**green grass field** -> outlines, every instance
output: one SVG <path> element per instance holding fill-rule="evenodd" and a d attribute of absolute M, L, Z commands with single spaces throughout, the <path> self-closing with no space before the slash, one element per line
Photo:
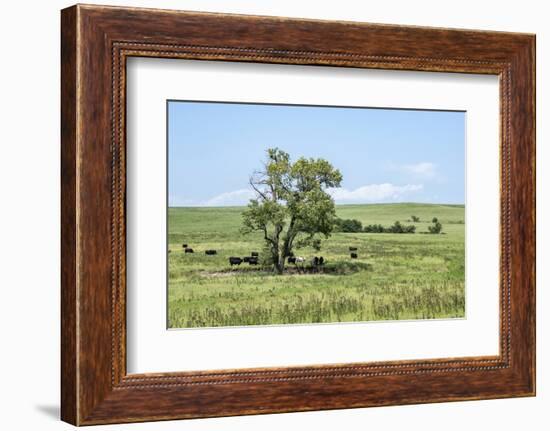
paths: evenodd
<path fill-rule="evenodd" d="M 414 204 L 337 205 L 337 215 L 342 218 L 356 218 L 365 225 L 378 223 L 389 226 L 397 220 L 407 224 L 412 214 L 420 217 L 415 234 L 334 233 L 323 245 L 320 253 L 310 249 L 295 249 L 295 255 L 307 257 L 322 256 L 327 260 L 324 273 L 299 273 L 292 270 L 278 276 L 268 270 L 246 264 L 230 268 L 228 256 L 247 256 L 252 251 L 262 252 L 263 244 L 259 234 L 244 235 L 240 233 L 242 208 L 234 207 L 200 208 L 169 208 L 169 244 L 168 327 L 175 328 L 365 321 L 384 320 L 449 318 L 464 317 L 465 307 L 464 270 L 465 248 L 464 205 Z M 434 216 L 443 224 L 443 235 L 424 234 Z M 349 246 L 358 247 L 358 259 L 349 259 Z M 184 254 L 181 243 L 187 243 L 196 253 Z M 213 256 L 204 255 L 205 249 L 216 249 L 218 254 Z"/>

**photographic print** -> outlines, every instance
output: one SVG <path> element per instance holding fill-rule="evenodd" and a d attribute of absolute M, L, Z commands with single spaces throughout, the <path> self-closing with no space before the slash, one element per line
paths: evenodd
<path fill-rule="evenodd" d="M 76 426 L 474 400 L 536 395 L 536 273 L 535 76 L 536 38 L 534 34 L 199 12 L 79 5 L 61 11 L 61 303 L 61 419 Z"/>
<path fill-rule="evenodd" d="M 171 100 L 167 102 L 167 177 L 168 328 L 193 328 L 457 318 L 465 318 L 465 112 L 408 109 L 187 101 Z"/>

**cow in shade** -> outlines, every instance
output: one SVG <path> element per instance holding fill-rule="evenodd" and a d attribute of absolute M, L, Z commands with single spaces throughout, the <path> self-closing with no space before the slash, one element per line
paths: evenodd
<path fill-rule="evenodd" d="M 231 266 L 236 265 L 240 265 L 243 261 L 244 260 L 239 257 L 229 257 L 229 262 Z"/>

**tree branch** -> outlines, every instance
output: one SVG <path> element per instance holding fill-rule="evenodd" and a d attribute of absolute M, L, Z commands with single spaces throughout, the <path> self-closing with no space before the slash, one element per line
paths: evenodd
<path fill-rule="evenodd" d="M 262 197 L 264 201 L 269 200 L 265 194 L 257 187 L 255 182 L 253 176 L 250 176 L 249 179 L 249 183 L 256 193 Z"/>

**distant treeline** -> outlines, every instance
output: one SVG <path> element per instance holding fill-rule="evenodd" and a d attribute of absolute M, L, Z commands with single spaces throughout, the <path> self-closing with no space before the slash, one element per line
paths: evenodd
<path fill-rule="evenodd" d="M 369 233 L 415 233 L 416 229 L 416 225 L 406 225 L 402 224 L 398 221 L 395 221 L 395 223 L 389 227 L 385 227 L 379 224 L 374 224 L 368 225 L 364 227 L 363 231 Z"/>
<path fill-rule="evenodd" d="M 338 232 L 353 233 L 365 232 L 366 233 L 416 233 L 416 226 L 412 224 L 407 226 L 396 220 L 392 226 L 384 226 L 380 224 L 370 224 L 363 227 L 361 221 L 354 219 L 349 219 L 335 218 L 334 231 Z M 442 230 L 442 225 L 435 216 L 432 220 L 433 225 L 428 227 L 428 232 L 434 234 L 439 234 Z M 419 221 L 419 218 L 413 216 L 415 221 Z"/>

